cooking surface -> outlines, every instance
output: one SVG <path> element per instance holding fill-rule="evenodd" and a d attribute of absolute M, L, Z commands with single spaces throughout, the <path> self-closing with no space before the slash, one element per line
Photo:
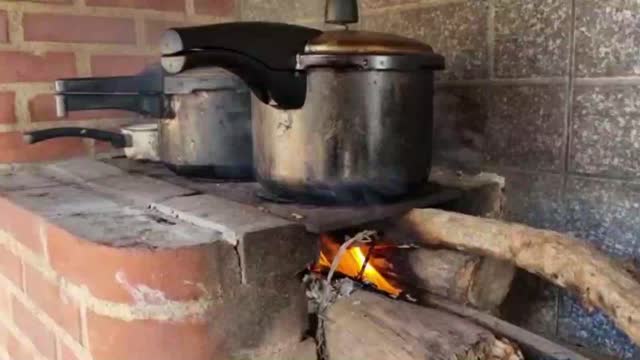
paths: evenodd
<path fill-rule="evenodd" d="M 240 203 L 253 206 L 265 212 L 287 219 L 303 223 L 310 232 L 319 233 L 361 225 L 399 215 L 413 208 L 433 207 L 461 197 L 462 190 L 451 187 L 445 187 L 434 183 L 429 185 L 428 190 L 423 195 L 407 201 L 392 204 L 364 206 L 319 206 L 288 203 L 279 203 L 267 200 L 263 196 L 259 196 L 262 189 L 259 184 L 252 182 L 226 182 L 204 179 L 185 178 L 177 176 L 160 164 L 136 162 L 127 159 L 119 158 L 105 161 L 124 170 L 156 178 L 204 193 L 213 195 Z"/>

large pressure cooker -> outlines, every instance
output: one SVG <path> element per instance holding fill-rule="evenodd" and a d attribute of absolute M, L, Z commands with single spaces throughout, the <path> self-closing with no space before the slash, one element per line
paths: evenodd
<path fill-rule="evenodd" d="M 149 160 L 159 160 L 179 175 L 227 179 L 253 178 L 250 93 L 245 83 L 236 76 L 222 69 L 207 67 L 192 70 L 168 77 L 160 67 L 153 67 L 138 76 L 63 79 L 56 82 L 58 116 L 65 116 L 67 112 L 100 109 L 121 109 L 159 119 L 155 143 L 157 155 Z M 83 137 L 110 142 L 116 147 L 124 148 L 127 155 L 133 158 L 140 152 L 140 144 L 147 145 L 145 139 L 139 140 L 140 132 L 126 128 L 118 133 L 95 129 L 77 128 L 55 128 L 28 133 L 25 138 L 30 144 L 58 137 Z"/>
<path fill-rule="evenodd" d="M 277 23 L 246 22 L 172 29 L 165 33 L 162 46 L 163 54 L 162 65 L 167 72 L 176 73 L 202 66 L 220 66 L 236 74 L 248 84 L 253 94 L 252 106 L 254 157 L 257 178 L 261 185 L 274 195 L 299 202 L 364 203 L 393 201 L 416 193 L 426 185 L 431 165 L 434 70 L 444 69 L 444 57 L 434 53 L 431 47 L 417 41 L 389 34 L 343 30 L 322 32 L 311 28 Z M 327 22 L 344 23 L 356 21 L 348 16 L 336 18 L 329 7 Z"/>

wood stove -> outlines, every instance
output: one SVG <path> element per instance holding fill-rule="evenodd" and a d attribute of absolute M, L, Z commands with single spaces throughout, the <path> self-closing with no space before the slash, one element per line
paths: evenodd
<path fill-rule="evenodd" d="M 409 210 L 422 207 L 439 208 L 494 218 L 501 217 L 504 181 L 498 176 L 489 174 L 467 176 L 440 169 L 433 171 L 429 192 L 410 201 L 371 206 L 324 206 L 283 203 L 260 194 L 260 186 L 251 182 L 225 182 L 179 177 L 161 165 L 124 159 L 78 160 L 5 169 L 0 173 L 1 211 L 26 217 L 37 234 L 24 230 L 5 217 L 0 222 L 0 239 L 12 253 L 19 254 L 27 269 L 44 274 L 70 305 L 80 310 L 78 337 L 69 336 L 63 326 L 72 314 L 34 310 L 54 326 L 58 340 L 79 358 L 88 359 L 108 354 L 112 357 L 126 356 L 118 351 L 132 334 L 158 325 L 167 330 L 151 332 L 147 341 L 164 350 L 154 350 L 158 355 L 198 360 L 215 358 L 288 359 L 336 359 L 355 354 L 370 356 L 383 348 L 382 339 L 388 339 L 388 345 L 408 349 L 404 356 L 419 356 L 424 353 L 483 359 L 499 350 L 505 359 L 519 359 L 517 347 L 465 319 L 409 303 L 432 303 L 434 294 L 490 312 L 503 301 L 514 272 L 513 265 L 476 255 L 436 248 L 426 249 L 394 227 L 395 219 Z M 98 324 L 108 321 L 121 327 L 109 347 L 99 345 L 98 339 L 107 335 Z M 39 305 L 30 296 L 28 278 L 26 290 L 7 284 L 12 294 L 35 310 Z M 363 334 L 372 319 L 379 322 L 377 328 Z M 175 341 L 173 334 L 187 336 L 188 341 Z M 138 343 L 126 351 L 140 351 Z M 425 338 L 414 330 L 432 334 Z M 399 330 L 405 316 L 408 325 Z M 403 341 L 416 342 L 407 348 Z M 35 252 L 44 245 L 44 253 Z"/>

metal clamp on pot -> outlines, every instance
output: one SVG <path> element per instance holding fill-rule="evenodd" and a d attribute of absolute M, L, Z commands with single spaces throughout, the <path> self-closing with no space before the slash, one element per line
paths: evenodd
<path fill-rule="evenodd" d="M 427 181 L 431 164 L 434 71 L 444 69 L 444 57 L 434 53 L 431 47 L 417 41 L 389 34 L 343 30 L 325 32 L 293 25 L 265 23 L 231 23 L 192 28 L 171 29 L 164 35 L 162 64 L 165 70 L 173 73 L 200 66 L 220 66 L 236 74 L 246 82 L 253 92 L 252 106 L 254 155 L 257 177 L 262 186 L 275 195 L 302 202 L 327 203 L 364 203 L 393 201 L 420 191 Z M 357 21 L 356 7 L 337 6 L 329 1 L 327 9 L 327 22 L 344 24 Z"/>
<path fill-rule="evenodd" d="M 253 177 L 253 164 L 251 130 L 250 92 L 245 84 L 237 77 L 224 70 L 208 67 L 186 72 L 173 76 L 167 76 L 160 66 L 155 66 L 137 76 L 62 79 L 56 82 L 58 116 L 64 116 L 71 111 L 106 109 L 120 109 L 159 119 L 155 127 L 157 131 L 155 144 L 157 156 L 153 159 L 161 161 L 178 174 L 198 177 L 244 179 Z M 137 142 L 128 143 L 115 134 L 93 129 L 66 128 L 30 133 L 28 140 L 41 140 L 65 136 L 79 136 L 109 141 L 117 147 L 124 147 L 127 156 L 136 154 Z M 131 136 L 131 128 L 125 128 L 125 139 L 136 138 Z"/>

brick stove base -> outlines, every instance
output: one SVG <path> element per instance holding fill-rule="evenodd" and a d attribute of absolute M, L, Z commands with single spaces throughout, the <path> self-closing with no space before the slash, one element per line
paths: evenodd
<path fill-rule="evenodd" d="M 0 358 L 20 359 L 19 353 L 27 353 L 39 359 L 113 359 L 199 360 L 238 357 L 255 358 L 255 352 L 276 352 L 298 342 L 307 328 L 306 302 L 297 273 L 316 258 L 316 238 L 307 234 L 303 226 L 224 199 L 194 194 L 193 190 L 138 175 L 128 174 L 112 166 L 86 160 L 44 166 L 24 167 L 5 171 L 0 177 L 0 272 L 0 332 L 7 355 L 0 353 Z M 183 220 L 170 216 L 169 211 L 179 212 Z"/>
<path fill-rule="evenodd" d="M 334 219 L 352 215 L 355 223 L 363 223 L 387 216 L 416 204 L 380 208 L 372 216 L 357 218 L 353 209 L 333 209 L 329 211 L 312 207 L 271 204 L 257 201 L 254 192 L 257 184 L 218 184 L 178 178 L 160 166 L 117 160 L 106 163 L 85 159 L 51 164 L 8 168 L 0 172 L 0 343 L 0 358 L 20 359 L 20 352 L 39 359 L 121 360 L 164 359 L 203 360 L 237 358 L 315 359 L 314 345 L 299 343 L 308 327 L 305 296 L 297 274 L 317 257 L 317 236 L 307 232 L 344 226 Z M 456 189 L 447 206 L 455 209 L 461 205 L 466 213 L 491 214 L 501 211 L 503 180 L 493 176 L 470 179 L 436 171 L 433 178 Z"/>

